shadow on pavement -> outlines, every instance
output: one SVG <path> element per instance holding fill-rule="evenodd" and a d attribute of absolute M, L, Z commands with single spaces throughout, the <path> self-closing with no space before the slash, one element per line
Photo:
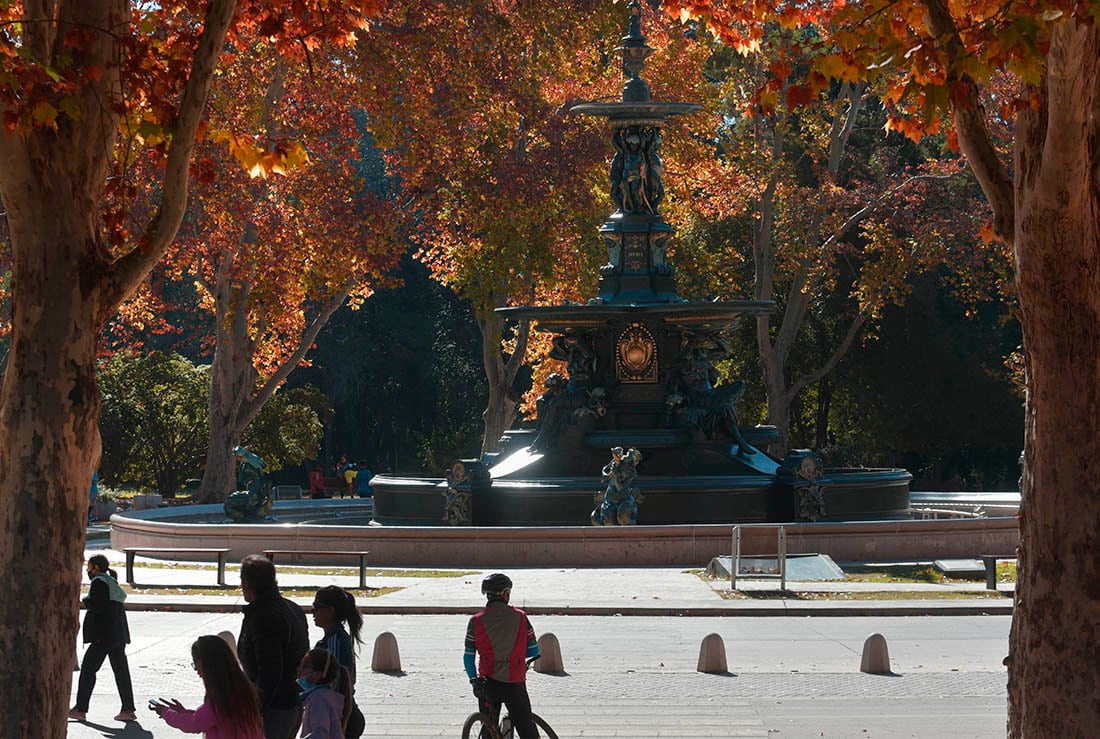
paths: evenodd
<path fill-rule="evenodd" d="M 105 737 L 124 739 L 153 739 L 154 735 L 151 731 L 142 727 L 139 721 L 126 722 L 123 726 L 97 724 L 86 720 L 84 721 L 76 721 L 73 723 L 79 723 L 92 728 L 98 731 Z"/>

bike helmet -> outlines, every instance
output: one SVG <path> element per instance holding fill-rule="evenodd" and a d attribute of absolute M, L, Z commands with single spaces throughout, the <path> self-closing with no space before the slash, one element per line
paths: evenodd
<path fill-rule="evenodd" d="M 512 581 L 508 576 L 502 573 L 495 573 L 487 576 L 483 579 L 481 586 L 481 592 L 484 594 L 493 594 L 502 593 L 512 588 Z"/>

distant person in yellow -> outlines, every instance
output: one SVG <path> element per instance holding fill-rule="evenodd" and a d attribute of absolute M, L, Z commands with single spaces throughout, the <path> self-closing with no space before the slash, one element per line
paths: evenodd
<path fill-rule="evenodd" d="M 341 461 L 338 470 L 340 475 L 344 478 L 347 488 L 348 497 L 354 498 L 356 490 L 355 486 L 355 482 L 358 472 L 354 465 L 348 462 L 345 457 L 341 457 Z M 340 498 L 344 498 L 343 494 L 341 494 Z"/>

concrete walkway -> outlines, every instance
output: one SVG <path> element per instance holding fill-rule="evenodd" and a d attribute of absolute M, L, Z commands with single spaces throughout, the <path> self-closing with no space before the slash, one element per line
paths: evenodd
<path fill-rule="evenodd" d="M 515 581 L 514 603 L 533 614 L 693 616 L 756 615 L 1009 615 L 1012 611 L 1011 586 L 1002 586 L 1001 597 L 989 598 L 983 582 L 939 584 L 788 581 L 786 597 L 780 596 L 778 581 L 739 578 L 737 590 L 755 597 L 728 599 L 729 581 L 700 579 L 695 569 L 685 568 L 613 568 L 515 569 L 506 571 Z M 128 599 L 128 608 L 215 611 L 237 611 L 242 603 L 238 589 L 209 587 L 215 582 L 214 565 L 197 563 L 170 563 L 139 557 L 135 567 L 135 580 L 142 587 Z M 400 570 L 406 576 L 384 575 L 367 577 L 368 588 L 400 588 L 376 597 L 357 597 L 364 614 L 464 614 L 480 600 L 481 571 L 463 570 L 450 577 L 415 577 L 416 570 Z M 280 564 L 279 583 L 285 589 L 313 590 L 331 582 L 351 589 L 358 586 L 357 569 Z M 952 593 L 952 599 L 923 599 L 853 600 L 860 593 L 915 593 Z M 104 551 L 124 578 L 124 554 L 108 550 Z M 227 584 L 238 583 L 236 562 L 227 566 Z M 807 599 L 806 593 L 830 593 L 830 599 Z M 311 602 L 311 593 L 295 598 L 305 605 Z M 180 587 L 188 589 L 186 597 L 177 594 Z"/>
<path fill-rule="evenodd" d="M 560 642 L 565 671 L 558 675 L 530 674 L 529 689 L 537 712 L 565 737 L 1003 737 L 1006 715 L 1004 658 L 1009 622 L 1007 617 L 722 618 L 543 616 L 531 618 L 538 634 L 553 633 Z M 367 737 L 457 737 L 473 702 L 460 662 L 465 615 L 366 616 L 358 672 L 357 699 L 367 718 Z M 108 665 L 101 669 L 86 723 L 69 722 L 69 737 L 181 737 L 143 707 L 150 697 L 173 697 L 192 707 L 202 700 L 202 685 L 190 666 L 189 644 L 200 634 L 239 630 L 240 614 L 141 612 L 129 616 L 134 639 L 129 652 L 139 706 L 139 723 L 124 726 L 110 720 L 120 706 Z M 893 676 L 868 675 L 858 672 L 862 642 L 873 631 L 888 638 Z M 700 642 L 710 632 L 723 636 L 730 671 L 720 676 L 696 672 Z M 373 673 L 369 669 L 373 640 L 384 630 L 398 639 L 402 673 Z M 311 626 L 311 639 L 320 639 L 320 631 Z"/>
<path fill-rule="evenodd" d="M 535 709 L 564 737 L 1004 737 L 1006 714 L 1006 672 L 1001 663 L 1007 651 L 1011 599 L 843 601 L 857 590 L 907 591 L 937 589 L 984 591 L 984 583 L 944 586 L 917 584 L 788 583 L 789 592 L 832 589 L 834 600 L 724 600 L 719 593 L 729 582 L 705 581 L 687 569 L 520 569 L 508 571 L 514 582 L 513 603 L 528 610 L 538 634 L 555 633 L 561 645 L 566 674 L 529 676 Z M 365 614 L 356 696 L 367 718 L 367 737 L 457 737 L 473 703 L 461 665 L 462 637 L 468 615 L 484 602 L 478 590 L 483 573 L 464 571 L 442 577 L 399 577 L 389 573 L 367 579 L 369 586 L 402 588 L 376 598 L 356 597 Z M 157 586 L 133 593 L 128 601 L 133 642 L 128 650 L 139 706 L 139 722 L 124 725 L 110 720 L 120 707 L 108 664 L 100 670 L 87 723 L 69 722 L 69 737 L 182 737 L 143 707 L 150 697 L 175 697 L 191 707 L 202 701 L 202 685 L 190 666 L 189 645 L 201 634 L 239 631 L 241 599 L 237 590 L 187 587 L 214 583 L 214 566 L 138 559 L 137 582 Z M 350 588 L 358 585 L 356 568 L 280 566 L 280 586 L 305 591 L 294 599 L 308 605 L 312 590 L 333 581 Z M 893 676 L 873 676 L 858 672 L 863 641 L 875 631 L 888 639 Z M 369 668 L 374 638 L 384 630 L 397 636 L 404 671 L 397 674 L 372 673 Z M 725 642 L 729 673 L 709 676 L 696 671 L 701 640 L 717 632 Z M 777 583 L 741 581 L 738 588 L 775 590 Z M 123 555 L 107 551 L 113 565 L 122 572 Z M 237 583 L 237 566 L 230 566 L 226 581 Z"/>

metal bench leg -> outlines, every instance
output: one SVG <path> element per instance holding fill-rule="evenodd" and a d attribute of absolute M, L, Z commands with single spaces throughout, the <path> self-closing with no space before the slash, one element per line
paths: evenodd
<path fill-rule="evenodd" d="M 359 570 L 359 587 L 362 589 L 366 589 L 366 555 L 360 555 Z"/>
<path fill-rule="evenodd" d="M 134 575 L 134 563 L 136 552 L 126 552 L 126 578 L 128 585 L 135 586 Z"/>
<path fill-rule="evenodd" d="M 986 590 L 997 590 L 997 575 L 996 571 L 997 561 L 996 557 L 981 557 L 985 566 L 986 582 Z"/>
<path fill-rule="evenodd" d="M 218 585 L 222 587 L 226 587 L 225 576 L 225 570 L 227 554 L 222 552 L 218 554 Z"/>

